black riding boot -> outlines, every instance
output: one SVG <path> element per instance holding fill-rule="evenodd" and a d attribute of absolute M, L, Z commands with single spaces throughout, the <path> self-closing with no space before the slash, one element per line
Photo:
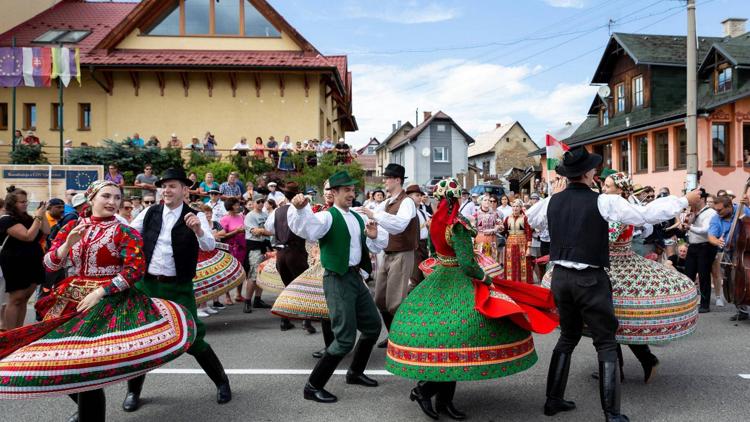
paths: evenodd
<path fill-rule="evenodd" d="M 437 412 L 443 413 L 455 420 L 462 420 L 466 419 L 466 414 L 456 408 L 453 404 L 453 399 L 457 383 L 454 381 L 450 382 L 442 382 L 436 396 L 436 408 Z"/>
<path fill-rule="evenodd" d="M 393 320 L 393 315 L 386 311 L 380 311 L 382 317 L 387 331 L 390 332 L 391 325 Z M 377 347 L 380 348 L 386 348 L 388 343 L 388 337 L 386 337 L 382 342 L 378 343 Z"/>
<path fill-rule="evenodd" d="M 624 369 L 624 359 L 621 345 L 619 343 L 617 346 L 617 352 L 618 362 L 620 370 L 620 381 L 621 383 L 625 382 Z M 599 373 L 600 372 L 596 371 L 592 373 L 591 377 L 594 379 L 598 380 L 599 378 Z"/>
<path fill-rule="evenodd" d="M 78 393 L 78 422 L 104 422 L 106 418 L 106 401 L 105 394 L 103 389 L 99 389 Z"/>
<path fill-rule="evenodd" d="M 659 360 L 651 351 L 648 345 L 629 345 L 629 347 L 640 363 L 643 369 L 644 375 L 644 383 L 648 383 L 655 371 L 655 369 L 659 364 Z"/>
<path fill-rule="evenodd" d="M 377 342 L 377 338 L 371 338 L 365 339 L 360 337 L 360 338 L 355 347 L 355 352 L 349 369 L 346 376 L 346 384 L 357 384 L 369 387 L 377 387 L 379 382 L 363 374 L 368 362 L 373 348 Z"/>
<path fill-rule="evenodd" d="M 139 408 L 140 404 L 140 396 L 145 379 L 145 375 L 141 375 L 141 376 L 128 380 L 128 391 L 125 399 L 122 405 L 123 410 L 127 412 L 131 412 L 135 411 Z"/>
<path fill-rule="evenodd" d="M 220 361 L 210 346 L 206 350 L 195 356 L 195 358 L 201 367 L 217 387 L 217 403 L 222 404 L 229 402 L 232 398 L 231 390 L 228 378 Z"/>
<path fill-rule="evenodd" d="M 78 422 L 79 420 L 78 415 L 79 417 L 79 414 L 77 410 L 73 415 L 71 415 L 67 422 Z M 73 394 L 69 394 L 69 396 L 77 405 L 78 401 L 78 395 L 79 394 L 75 393 Z"/>
<path fill-rule="evenodd" d="M 555 351 L 552 356 L 549 368 L 546 389 L 546 402 L 544 406 L 544 414 L 548 416 L 552 416 L 562 411 L 569 411 L 575 409 L 577 405 L 572 401 L 568 401 L 564 400 L 564 395 L 567 383 L 571 359 L 571 355 L 567 353 Z"/>
<path fill-rule="evenodd" d="M 438 392 L 439 387 L 437 382 L 428 382 L 420 381 L 415 388 L 412 389 L 409 397 L 411 401 L 416 401 L 423 413 L 436 421 L 439 417 L 438 413 L 434 409 L 432 403 L 432 397 Z"/>
<path fill-rule="evenodd" d="M 329 319 L 325 319 L 321 321 L 321 327 L 323 335 L 324 343 L 326 347 L 331 345 L 335 338 L 332 329 L 331 323 Z"/>
<path fill-rule="evenodd" d="M 629 420 L 627 416 L 620 414 L 620 391 L 619 366 L 617 362 L 611 361 L 599 361 L 599 384 L 601 404 L 607 422 L 628 422 Z"/>
<path fill-rule="evenodd" d="M 313 370 L 304 388 L 304 398 L 322 403 L 333 403 L 337 401 L 337 397 L 324 389 L 326 384 L 333 374 L 336 368 L 343 358 L 343 356 L 339 356 L 331 355 L 326 351 Z"/>

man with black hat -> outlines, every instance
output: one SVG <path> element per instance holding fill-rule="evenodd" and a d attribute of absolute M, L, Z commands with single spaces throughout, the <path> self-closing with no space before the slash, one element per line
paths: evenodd
<path fill-rule="evenodd" d="M 383 173 L 386 191 L 390 196 L 374 211 L 362 207 L 362 213 L 380 225 L 389 235 L 388 244 L 384 250 L 385 255 L 376 277 L 375 302 L 382 315 L 386 327 L 389 331 L 391 323 L 396 312 L 402 301 L 407 296 L 409 281 L 414 269 L 414 252 L 418 249 L 419 235 L 419 221 L 416 215 L 416 204 L 408 198 L 402 186 L 405 180 L 405 167 L 394 163 L 389 163 Z M 378 347 L 384 348 L 388 343 L 385 339 Z"/>
<path fill-rule="evenodd" d="M 274 247 L 277 251 L 276 256 L 276 268 L 285 286 L 289 285 L 298 276 L 308 269 L 308 255 L 305 244 L 305 239 L 298 236 L 290 230 L 287 219 L 287 212 L 291 206 L 287 203 L 281 206 L 268 216 L 264 226 L 266 231 L 264 235 L 275 237 Z M 289 201 L 300 193 L 299 184 L 291 181 L 286 183 L 283 191 L 285 198 Z M 282 318 L 280 327 L 281 331 L 286 331 L 295 327 L 288 318 Z M 309 320 L 304 320 L 303 327 L 311 334 L 317 332 Z"/>
<path fill-rule="evenodd" d="M 387 244 L 388 234 L 373 221 L 365 222 L 363 217 L 351 209 L 355 194 L 355 187 L 358 183 L 345 171 L 339 171 L 328 179 L 335 205 L 324 211 L 313 213 L 306 197 L 300 194 L 292 199 L 293 208 L 288 209 L 287 216 L 290 229 L 296 234 L 310 241 L 320 240 L 321 263 L 324 268 L 323 286 L 335 340 L 329 346 L 312 372 L 304 389 L 304 399 L 325 403 L 334 403 L 338 398 L 324 389 L 326 384 L 345 355 L 355 348 L 355 353 L 346 376 L 346 384 L 356 384 L 375 388 L 379 383 L 363 374 L 371 353 L 380 333 L 381 323 L 377 308 L 364 281 L 362 272 L 368 273 L 372 271 L 368 250 L 377 253 Z M 355 343 L 358 329 L 361 333 L 360 340 Z"/>
<path fill-rule="evenodd" d="M 186 177 L 184 170 L 169 168 L 155 184 L 159 188 L 163 189 L 162 196 L 163 204 L 153 205 L 138 215 L 130 225 L 142 234 L 143 242 L 143 250 L 147 263 L 147 273 L 137 287 L 151 297 L 161 298 L 173 301 L 182 305 L 192 314 L 196 324 L 196 337 L 188 353 L 194 356 L 201 367 L 217 387 L 217 403 L 222 404 L 231 401 L 231 391 L 228 379 L 221 363 L 208 343 L 204 340 L 205 326 L 197 316 L 197 310 L 193 290 L 193 279 L 195 275 L 199 250 L 210 251 L 215 248 L 215 241 L 208 222 L 204 214 L 192 209 L 184 202 L 188 195 L 192 181 Z M 146 375 L 128 381 L 128 392 L 122 407 L 127 413 L 137 410 L 140 403 L 140 395 Z"/>
<path fill-rule="evenodd" d="M 668 197 L 660 199 L 647 207 L 633 205 L 619 195 L 599 194 L 591 190 L 596 170 L 602 160 L 601 156 L 589 153 L 583 146 L 566 151 L 562 162 L 556 169 L 557 173 L 568 178 L 555 181 L 555 194 L 534 206 L 527 213 L 531 225 L 538 228 L 548 227 L 550 235 L 550 261 L 555 264 L 552 282 L 552 291 L 559 311 L 561 332 L 550 363 L 546 392 L 545 415 L 551 416 L 559 412 L 573 410 L 575 406 L 574 402 L 563 400 L 572 353 L 581 337 L 584 323 L 589 327 L 598 356 L 599 366 L 599 384 L 601 403 L 607 421 L 627 421 L 628 417 L 620 414 L 620 378 L 615 335 L 618 325 L 612 301 L 611 283 L 605 269 L 609 265 L 608 222 L 638 225 L 658 222 L 675 216 L 691 202 L 695 202 L 699 195 L 696 191 L 687 194 L 685 198 Z"/>

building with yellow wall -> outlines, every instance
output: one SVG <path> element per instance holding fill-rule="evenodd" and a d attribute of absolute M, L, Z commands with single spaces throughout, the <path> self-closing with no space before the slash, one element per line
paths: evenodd
<path fill-rule="evenodd" d="M 80 87 L 74 80 L 64 91 L 64 137 L 72 139 L 75 146 L 85 142 L 94 147 L 104 139 L 121 140 L 137 132 L 144 140 L 155 134 L 164 146 L 175 132 L 186 147 L 194 136 L 202 140 L 207 130 L 214 134 L 220 148 L 229 149 L 244 135 L 252 144 L 255 137 L 282 139 L 287 134 L 294 141 L 328 137 L 335 139 L 357 129 L 351 103 L 351 73 L 347 70 L 347 56 L 324 56 L 264 0 L 172 0 L 145 0 L 140 3 L 109 3 L 63 0 L 39 14 L 17 25 L 0 36 L 0 46 L 9 46 L 14 35 L 18 47 L 59 45 L 55 42 L 34 42 L 43 36 L 47 41 L 55 34 L 48 31 L 80 31 L 81 39 L 65 46 L 80 48 L 82 79 Z M 17 87 L 16 126 L 24 131 L 35 125 L 37 136 L 48 145 L 58 145 L 59 136 L 57 117 L 58 89 L 55 80 L 49 88 Z M 6 146 L 12 141 L 11 88 L 2 88 L 0 92 L 0 139 Z"/>

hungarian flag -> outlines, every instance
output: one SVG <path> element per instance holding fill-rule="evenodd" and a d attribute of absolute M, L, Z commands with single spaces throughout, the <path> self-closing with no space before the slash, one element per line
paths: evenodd
<path fill-rule="evenodd" d="M 25 86 L 38 87 L 49 87 L 51 83 L 52 57 L 50 48 L 46 47 L 31 48 L 25 47 L 22 48 L 23 66 L 23 77 Z"/>
<path fill-rule="evenodd" d="M 558 140 L 549 134 L 546 134 L 546 150 L 547 170 L 554 170 L 562 159 L 564 153 L 570 149 L 566 144 Z"/>
<path fill-rule="evenodd" d="M 0 50 L 0 87 L 15 87 L 23 85 L 22 61 L 22 57 L 20 49 L 7 47 L 2 47 Z"/>
<path fill-rule="evenodd" d="M 79 49 L 70 49 L 66 47 L 62 47 L 60 48 L 52 48 L 52 71 L 51 78 L 53 79 L 59 77 L 64 86 L 67 87 L 72 78 L 76 78 L 80 86 L 81 80 Z"/>

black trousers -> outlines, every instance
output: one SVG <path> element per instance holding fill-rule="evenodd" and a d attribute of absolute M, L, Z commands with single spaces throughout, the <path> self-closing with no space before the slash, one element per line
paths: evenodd
<path fill-rule="evenodd" d="M 303 246 L 300 250 L 293 248 L 278 249 L 276 260 L 276 268 L 285 286 L 287 286 L 296 278 L 301 274 L 308 269 L 308 255 Z"/>
<path fill-rule="evenodd" d="M 603 268 L 589 268 L 581 270 L 570 269 L 556 264 L 553 274 L 552 283 L 552 290 L 560 315 L 560 323 L 561 335 L 553 351 L 563 353 L 572 354 L 582 335 L 583 324 L 586 324 L 591 333 L 598 356 L 598 360 L 613 362 L 617 360 L 617 351 L 618 347 L 615 337 L 618 325 L 614 312 L 610 279 Z"/>
<path fill-rule="evenodd" d="M 710 308 L 711 286 L 711 275 L 712 265 L 717 253 L 717 248 L 709 243 L 702 243 L 690 244 L 688 248 L 685 265 L 685 273 L 694 283 L 698 274 L 699 278 L 699 287 L 701 299 L 700 302 L 700 307 L 706 309 Z"/>

